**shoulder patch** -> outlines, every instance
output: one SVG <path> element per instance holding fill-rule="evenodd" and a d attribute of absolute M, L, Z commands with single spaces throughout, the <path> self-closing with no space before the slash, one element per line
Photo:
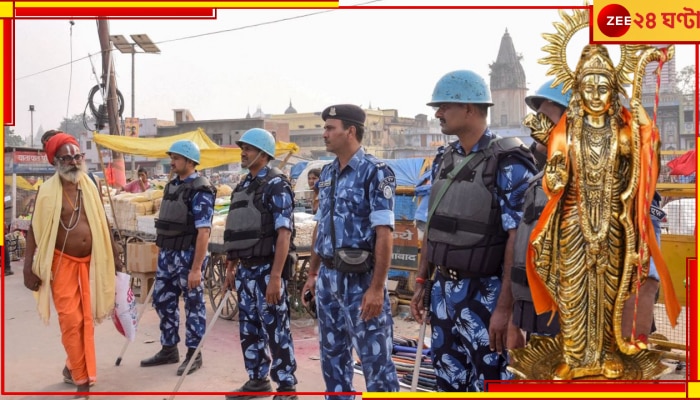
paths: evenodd
<path fill-rule="evenodd" d="M 317 184 L 319 188 L 330 187 L 331 185 L 331 180 L 326 180 L 328 181 L 318 181 Z"/>
<path fill-rule="evenodd" d="M 392 184 L 396 181 L 394 176 L 386 176 L 380 183 L 378 187 L 381 192 L 386 199 L 389 199 L 393 197 L 394 191 L 392 188 Z"/>

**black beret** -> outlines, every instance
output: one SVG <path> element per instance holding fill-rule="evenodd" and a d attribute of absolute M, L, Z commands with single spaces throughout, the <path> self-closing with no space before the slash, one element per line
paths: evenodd
<path fill-rule="evenodd" d="M 322 113 L 322 118 L 325 122 L 328 118 L 340 120 L 355 124 L 364 125 L 366 115 L 364 111 L 358 106 L 350 104 L 340 104 L 327 107 Z"/>

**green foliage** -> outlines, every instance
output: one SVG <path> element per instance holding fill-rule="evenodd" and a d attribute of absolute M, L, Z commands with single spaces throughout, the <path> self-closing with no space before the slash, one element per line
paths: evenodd
<path fill-rule="evenodd" d="M 94 126 L 94 118 L 85 114 L 76 114 L 71 117 L 63 119 L 58 129 L 62 131 L 70 134 L 76 137 L 80 137 L 83 132 L 90 131 L 85 127 L 86 125 L 89 127 Z"/>
<path fill-rule="evenodd" d="M 26 142 L 25 142 L 24 138 L 19 135 L 15 134 L 14 130 L 8 126 L 4 126 L 4 142 L 6 147 L 19 147 L 26 146 Z"/>

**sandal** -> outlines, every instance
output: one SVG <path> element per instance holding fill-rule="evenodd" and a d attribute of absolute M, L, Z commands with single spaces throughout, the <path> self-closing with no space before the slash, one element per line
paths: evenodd
<path fill-rule="evenodd" d="M 68 370 L 67 366 L 64 366 L 64 368 L 62 372 L 63 377 L 63 381 L 68 384 L 74 385 L 74 380 L 73 382 L 72 376 L 69 369 Z"/>

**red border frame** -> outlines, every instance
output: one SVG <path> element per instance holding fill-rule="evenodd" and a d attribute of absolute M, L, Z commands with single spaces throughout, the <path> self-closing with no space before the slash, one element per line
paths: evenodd
<path fill-rule="evenodd" d="M 671 393 L 687 392 L 687 382 L 698 382 L 698 355 L 691 338 L 697 339 L 698 330 L 697 311 L 692 307 L 685 310 L 689 321 L 687 334 L 689 354 L 687 366 L 688 375 L 686 381 L 660 381 L 654 384 L 622 382 L 610 383 L 579 382 L 575 384 L 561 383 L 510 382 L 504 383 L 489 382 L 489 391 L 503 393 L 526 392 L 552 392 L 556 393 L 579 392 L 585 387 L 587 392 L 594 391 L 640 393 L 638 392 Z M 111 15 L 109 19 L 216 19 L 216 8 L 179 8 L 175 7 L 121 8 L 114 7 L 90 8 L 50 7 L 48 8 L 24 8 L 14 9 L 16 18 L 27 19 L 95 19 L 95 15 Z M 3 109 L 5 125 L 14 124 L 14 80 L 15 76 L 14 63 L 14 19 L 3 19 L 5 53 L 3 61 L 5 90 L 3 94 L 5 102 Z M 339 6 L 340 9 L 488 9 L 494 10 L 529 9 L 574 9 L 589 8 L 593 6 L 560 6 L 375 6 Z M 66 392 L 5 392 L 4 373 L 1 378 L 1 394 L 6 395 L 66 395 Z M 91 392 L 92 395 L 170 395 L 175 393 L 169 392 Z M 689 282 L 697 282 L 698 275 L 696 259 L 688 259 L 688 274 Z M 691 290 L 689 285 L 687 292 L 689 304 L 698 305 L 698 290 Z M 696 78 L 695 91 L 698 96 L 698 72 L 700 49 L 696 43 L 695 48 Z M 227 392 L 177 392 L 177 395 L 222 395 Z M 300 395 L 320 395 L 324 392 L 299 392 Z M 5 371 L 5 360 L 3 356 L 0 360 L 0 368 Z M 2 343 L 4 346 L 5 324 L 2 324 Z M 696 108 L 696 121 L 700 119 L 700 111 Z M 178 2 L 163 1 L 164 5 L 171 5 Z M 4 321 L 5 313 L 3 304 L 1 314 Z M 1 285 L 4 294 L 4 277 Z M 699 128 L 696 123 L 696 137 Z M 431 398 L 429 392 L 425 398 Z"/>

